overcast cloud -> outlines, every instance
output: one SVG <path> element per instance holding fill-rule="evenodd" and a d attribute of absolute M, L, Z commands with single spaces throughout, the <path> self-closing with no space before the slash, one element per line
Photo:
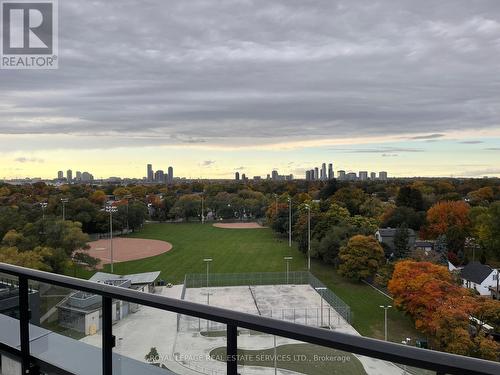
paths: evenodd
<path fill-rule="evenodd" d="M 492 130 L 500 128 L 500 2 L 496 0 L 446 0 L 434 1 L 395 0 L 319 1 L 289 0 L 276 1 L 224 0 L 85 1 L 60 0 L 60 69 L 56 71 L 0 71 L 0 134 L 75 135 L 85 137 L 120 135 L 108 147 L 179 144 L 257 144 L 330 138 L 381 137 L 398 135 L 416 140 L 441 139 L 447 132 L 476 129 Z M 419 152 L 415 150 L 382 149 L 386 152 Z M 79 146 L 76 141 L 66 143 L 67 147 Z"/>

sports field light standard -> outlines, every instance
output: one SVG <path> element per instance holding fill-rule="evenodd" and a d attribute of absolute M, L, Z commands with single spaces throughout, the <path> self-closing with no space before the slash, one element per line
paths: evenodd
<path fill-rule="evenodd" d="M 105 211 L 109 213 L 110 217 L 110 265 L 111 273 L 115 272 L 114 271 L 114 269 L 113 262 L 114 264 L 113 253 L 113 213 L 115 213 L 118 211 L 117 207 L 110 205 L 109 205 L 105 207 Z"/>
<path fill-rule="evenodd" d="M 381 306 L 379 307 L 384 309 L 384 330 L 385 334 L 384 336 L 386 342 L 388 339 L 388 326 L 387 328 L 388 321 L 387 317 L 388 309 L 392 307 L 391 305 L 386 305 L 388 306 L 383 305 L 379 305 Z"/>
<path fill-rule="evenodd" d="M 214 260 L 211 258 L 206 258 L 202 260 L 206 263 L 206 272 L 207 288 L 209 288 L 209 267 L 210 263 Z"/>
<path fill-rule="evenodd" d="M 47 208 L 48 204 L 47 202 L 43 202 L 39 204 L 41 205 L 40 206 L 42 210 L 42 220 L 46 219 L 45 218 L 45 209 Z"/>
<path fill-rule="evenodd" d="M 289 263 L 292 259 L 293 261 L 293 257 L 289 256 L 285 257 L 284 256 L 284 260 L 286 261 L 286 283 L 289 284 Z"/>
<path fill-rule="evenodd" d="M 307 204 L 304 204 L 304 207 L 307 209 L 308 213 L 308 249 L 307 253 L 308 259 L 308 269 L 310 272 L 311 268 L 311 205 Z"/>
<path fill-rule="evenodd" d="M 320 327 L 323 327 L 323 292 L 328 289 L 325 287 L 318 287 L 314 288 L 320 293 L 320 300 L 321 318 L 321 322 Z"/>
<path fill-rule="evenodd" d="M 289 208 L 289 247 L 292 247 L 292 200 L 290 197 L 286 200 L 288 200 Z"/>
<path fill-rule="evenodd" d="M 70 202 L 68 198 L 61 198 L 60 200 L 62 204 L 62 220 L 65 221 L 65 207 L 66 203 Z"/>

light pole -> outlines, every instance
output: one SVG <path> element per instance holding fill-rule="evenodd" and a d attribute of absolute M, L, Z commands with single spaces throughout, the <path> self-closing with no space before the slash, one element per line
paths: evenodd
<path fill-rule="evenodd" d="M 308 271 L 312 270 L 311 269 L 311 207 L 309 204 L 305 204 L 305 206 L 308 211 L 308 253 L 307 251 L 308 259 Z"/>
<path fill-rule="evenodd" d="M 42 210 L 42 220 L 46 219 L 45 218 L 45 209 L 47 208 L 48 204 L 47 202 L 42 202 L 41 201 L 40 206 Z"/>
<path fill-rule="evenodd" d="M 113 246 L 113 213 L 117 213 L 117 209 L 115 206 L 109 205 L 104 210 L 110 214 L 110 255 L 111 273 L 115 272 L 114 271 Z"/>
<path fill-rule="evenodd" d="M 209 288 L 209 267 L 210 263 L 214 260 L 211 258 L 206 258 L 202 260 L 206 263 L 206 273 L 207 291 L 207 306 L 211 305 L 210 304 L 210 293 L 211 295 Z M 209 321 L 207 318 L 207 333 L 209 330 Z"/>
<path fill-rule="evenodd" d="M 289 247 L 292 247 L 292 201 L 290 197 L 288 198 L 289 208 Z"/>
<path fill-rule="evenodd" d="M 210 296 L 212 293 L 207 288 L 207 306 L 211 305 L 210 304 Z M 209 327 L 210 321 L 211 320 L 207 319 L 207 334 L 209 331 Z"/>
<path fill-rule="evenodd" d="M 132 197 L 132 195 L 130 194 L 128 194 L 123 197 L 126 199 L 127 199 L 126 212 L 126 221 L 127 229 L 127 233 L 128 235 L 130 231 L 129 224 L 129 201 Z"/>
<path fill-rule="evenodd" d="M 207 289 L 209 288 L 209 267 L 210 263 L 214 260 L 211 258 L 206 258 L 202 260 L 206 263 L 206 273 Z"/>
<path fill-rule="evenodd" d="M 293 257 L 289 256 L 285 257 L 284 256 L 284 260 L 286 261 L 286 283 L 289 284 L 289 263 L 292 259 L 293 261 Z"/>
<path fill-rule="evenodd" d="M 381 306 L 379 307 L 384 309 L 384 330 L 385 334 L 384 336 L 386 342 L 388 339 L 388 321 L 387 319 L 388 309 L 392 307 L 391 305 L 383 306 L 385 305 L 379 305 Z"/>
<path fill-rule="evenodd" d="M 41 201 L 40 206 L 42 210 L 42 224 L 41 222 L 42 229 L 40 233 L 41 234 L 45 235 L 45 209 L 47 208 L 48 204 L 47 202 L 42 202 Z"/>
<path fill-rule="evenodd" d="M 67 198 L 61 198 L 62 208 L 62 218 L 64 222 L 65 220 L 65 204 L 69 202 L 69 199 Z"/>
<path fill-rule="evenodd" d="M 318 288 L 314 288 L 320 293 L 320 299 L 321 319 L 321 323 L 320 327 L 323 327 L 323 292 L 328 288 L 324 287 L 316 287 Z"/>
<path fill-rule="evenodd" d="M 205 195 L 201 194 L 201 221 L 203 225 L 205 220 L 204 213 L 204 196 Z"/>

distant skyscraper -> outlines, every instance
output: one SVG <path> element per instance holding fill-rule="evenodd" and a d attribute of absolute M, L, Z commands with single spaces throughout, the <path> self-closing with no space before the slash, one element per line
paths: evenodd
<path fill-rule="evenodd" d="M 159 170 L 155 172 L 154 177 L 155 182 L 159 183 L 163 183 L 165 182 L 164 177 L 164 171 L 160 170 Z"/>
<path fill-rule="evenodd" d="M 314 178 L 315 180 L 319 180 L 319 170 L 317 166 L 315 169 L 314 167 Z"/>
<path fill-rule="evenodd" d="M 368 179 L 368 172 L 366 171 L 360 171 L 359 174 L 359 179 L 362 181 L 364 181 Z"/>
<path fill-rule="evenodd" d="M 386 171 L 382 171 L 380 172 L 379 173 L 379 179 L 384 181 L 388 179 L 388 175 Z"/>
<path fill-rule="evenodd" d="M 372 180 L 376 180 L 376 174 L 375 172 L 371 172 L 370 175 L 370 179 Z"/>
<path fill-rule="evenodd" d="M 153 182 L 154 178 L 154 174 L 152 164 L 147 164 L 147 181 L 149 182 Z"/>
<path fill-rule="evenodd" d="M 77 181 L 81 181 L 82 179 L 82 173 L 80 171 L 76 171 L 76 179 Z"/>
<path fill-rule="evenodd" d="M 322 163 L 321 172 L 321 178 L 322 180 L 326 180 L 327 178 L 327 174 L 326 163 Z"/>
<path fill-rule="evenodd" d="M 84 182 L 90 182 L 94 180 L 94 179 L 93 175 L 86 171 L 81 174 L 81 181 Z"/>
<path fill-rule="evenodd" d="M 311 172 L 312 171 L 308 170 L 306 172 L 305 179 L 306 177 L 306 181 L 311 181 Z"/>
<path fill-rule="evenodd" d="M 58 171 L 57 177 L 60 181 L 61 180 L 64 178 L 64 172 L 62 171 Z"/>
<path fill-rule="evenodd" d="M 333 165 L 334 164 L 330 163 L 328 165 L 328 179 L 330 180 L 334 178 L 334 174 Z"/>
<path fill-rule="evenodd" d="M 168 177 L 167 182 L 170 184 L 172 184 L 174 179 L 174 173 L 173 168 L 174 167 L 170 166 L 168 168 Z"/>
<path fill-rule="evenodd" d="M 68 169 L 66 173 L 66 177 L 68 182 L 71 183 L 73 178 L 72 177 L 72 170 L 70 169 Z"/>
<path fill-rule="evenodd" d="M 344 180 L 346 177 L 346 172 L 343 170 L 339 170 L 337 173 L 338 179 L 340 180 Z"/>
<path fill-rule="evenodd" d="M 347 180 L 352 181 L 357 180 L 357 178 L 358 178 L 356 173 L 354 172 L 349 172 L 351 173 L 347 173 L 346 178 L 347 176 Z"/>
<path fill-rule="evenodd" d="M 273 170 L 272 173 L 272 180 L 276 180 L 274 181 L 278 180 L 278 177 L 279 175 L 277 170 Z"/>
<path fill-rule="evenodd" d="M 245 181 L 246 181 L 246 174 L 243 173 L 242 176 L 242 180 Z"/>
<path fill-rule="evenodd" d="M 241 173 L 237 172 L 235 174 L 235 180 L 238 181 L 240 180 L 240 174 Z"/>

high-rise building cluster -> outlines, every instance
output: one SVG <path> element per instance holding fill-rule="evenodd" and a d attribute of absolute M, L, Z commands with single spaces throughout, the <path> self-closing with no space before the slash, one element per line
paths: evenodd
<path fill-rule="evenodd" d="M 267 174 L 267 180 L 280 181 L 292 181 L 294 178 L 293 174 L 285 175 L 280 175 L 277 170 L 273 170 L 271 174 Z M 240 172 L 235 172 L 235 180 L 238 181 L 248 181 L 249 178 L 244 174 L 242 174 L 240 178 Z M 263 177 L 259 176 L 253 176 L 253 181 L 261 181 Z"/>
<path fill-rule="evenodd" d="M 354 172 L 345 173 L 347 172 L 344 170 L 339 170 L 337 173 L 337 179 L 347 181 L 359 181 L 376 180 L 385 181 L 388 179 L 388 175 L 386 171 L 380 171 L 378 175 L 374 172 L 370 172 L 370 174 L 366 171 L 361 171 L 357 174 Z"/>
<path fill-rule="evenodd" d="M 273 170 L 271 174 L 270 179 L 274 181 L 289 181 L 293 180 L 294 177 L 293 174 L 285 175 L 280 175 L 277 170 Z M 268 178 L 269 180 L 269 176 L 268 174 Z"/>
<path fill-rule="evenodd" d="M 368 171 L 359 171 L 359 173 L 351 172 L 347 172 L 344 170 L 338 170 L 337 173 L 337 180 L 354 181 L 381 180 L 383 181 L 387 180 L 388 176 L 387 172 L 383 171 L 379 172 L 378 177 L 375 172 L 368 173 Z M 330 180 L 335 178 L 333 163 L 328 163 L 328 169 L 326 163 L 322 163 L 321 168 L 315 167 L 314 169 L 306 170 L 305 177 L 307 181 L 321 181 Z"/>
<path fill-rule="evenodd" d="M 319 181 L 319 180 L 323 181 L 330 180 L 334 178 L 334 174 L 333 163 L 329 163 L 328 166 L 328 170 L 326 163 L 322 163 L 321 168 L 316 167 L 312 169 L 306 171 L 306 176 L 305 176 L 307 181 Z"/>
<path fill-rule="evenodd" d="M 86 171 L 82 172 L 80 171 L 76 171 L 75 176 L 73 176 L 73 172 L 70 168 L 66 172 L 66 178 L 64 175 L 64 171 L 60 170 L 57 174 L 57 180 L 61 181 L 65 181 L 69 183 L 86 183 L 93 182 L 94 180 L 94 176 L 90 173 Z"/>
<path fill-rule="evenodd" d="M 146 181 L 150 183 L 164 183 L 169 184 L 173 183 L 174 177 L 173 171 L 173 167 L 169 166 L 167 171 L 160 170 L 154 171 L 153 172 L 153 168 L 152 164 L 147 164 L 147 170 Z"/>

